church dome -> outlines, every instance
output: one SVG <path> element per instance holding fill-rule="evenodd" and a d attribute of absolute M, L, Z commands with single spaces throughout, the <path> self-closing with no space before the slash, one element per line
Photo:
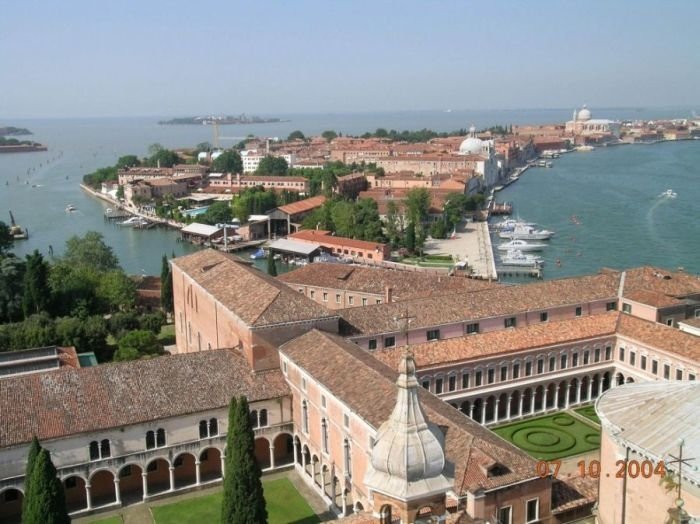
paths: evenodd
<path fill-rule="evenodd" d="M 591 118 L 591 113 L 589 109 L 588 109 L 585 104 L 582 109 L 578 111 L 577 116 L 577 120 L 584 121 L 590 120 Z"/>
<path fill-rule="evenodd" d="M 469 137 L 463 141 L 460 145 L 459 149 L 459 153 L 465 155 L 472 155 L 481 154 L 483 146 L 483 141 L 478 138 L 474 137 Z"/>

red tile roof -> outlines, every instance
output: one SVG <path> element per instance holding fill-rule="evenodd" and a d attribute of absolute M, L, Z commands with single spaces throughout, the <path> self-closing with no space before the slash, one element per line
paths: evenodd
<path fill-rule="evenodd" d="M 319 207 L 326 201 L 326 197 L 321 195 L 314 197 L 284 205 L 278 208 L 276 208 L 286 214 L 294 215 L 310 211 Z"/>
<path fill-rule="evenodd" d="M 276 398 L 289 394 L 289 389 L 280 370 L 252 374 L 244 356 L 236 350 L 211 350 L 205 352 L 168 356 L 122 363 L 105 364 L 93 367 L 29 374 L 0 379 L 0 448 L 21 444 L 30 441 L 34 435 L 43 440 L 119 427 L 226 407 L 233 395 L 244 395 L 251 401 Z"/>
<path fill-rule="evenodd" d="M 386 245 L 378 242 L 372 242 L 331 235 L 329 231 L 306 230 L 302 230 L 287 237 L 292 239 L 333 245 L 349 247 L 367 250 L 376 250 L 383 251 Z"/>
<path fill-rule="evenodd" d="M 666 325 L 641 319 L 628 314 L 621 314 L 617 328 L 617 334 L 623 336 L 696 362 L 700 362 L 700 337 L 691 334 Z"/>

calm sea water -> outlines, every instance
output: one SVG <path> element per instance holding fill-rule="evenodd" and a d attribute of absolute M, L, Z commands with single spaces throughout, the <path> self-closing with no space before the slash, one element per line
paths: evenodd
<path fill-rule="evenodd" d="M 586 155 L 573 154 L 556 161 L 553 170 L 533 170 L 498 196 L 515 202 L 520 215 L 559 232 L 546 256 L 549 262 L 560 258 L 563 266 L 556 271 L 550 262 L 547 277 L 596 271 L 601 265 L 620 266 L 650 262 L 672 267 L 682 265 L 699 273 L 700 233 L 698 226 L 700 142 L 598 150 Z M 21 225 L 29 229 L 30 239 L 15 244 L 15 253 L 22 255 L 37 249 L 47 255 L 50 245 L 59 256 L 68 237 L 91 230 L 101 231 L 118 256 L 123 267 L 130 273 L 159 274 L 162 254 L 183 254 L 195 248 L 177 241 L 178 233 L 167 229 L 137 231 L 103 222 L 103 213 L 107 205 L 85 194 L 78 186 L 83 174 L 114 163 L 119 156 L 127 154 L 145 155 L 149 145 L 156 142 L 168 147 L 185 147 L 212 140 L 211 128 L 203 126 L 158 126 L 159 117 L 146 118 L 125 118 L 26 120 L 1 121 L 3 125 L 25 126 L 34 132 L 32 139 L 48 144 L 48 152 L 0 155 L 0 220 L 9 222 L 9 209 Z M 285 137 L 296 128 L 310 135 L 330 129 L 353 135 L 381 127 L 399 130 L 429 128 L 440 131 L 450 131 L 475 125 L 479 127 L 501 124 L 560 122 L 570 118 L 570 110 L 507 110 L 501 111 L 417 111 L 378 113 L 282 115 L 289 122 L 222 127 L 223 144 L 232 143 L 248 134 Z M 600 109 L 593 116 L 626 119 L 688 116 L 691 108 L 661 109 Z M 680 194 L 673 202 L 659 202 L 654 196 L 670 186 Z M 572 213 L 581 217 L 582 225 L 574 226 L 567 221 Z M 69 203 L 79 210 L 69 214 L 64 211 Z"/>

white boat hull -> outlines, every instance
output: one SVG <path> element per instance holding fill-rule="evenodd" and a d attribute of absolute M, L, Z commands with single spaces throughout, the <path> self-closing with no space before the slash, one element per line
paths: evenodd
<path fill-rule="evenodd" d="M 518 250 L 522 252 L 527 252 L 542 251 L 548 245 L 544 244 L 534 244 L 522 243 L 513 244 L 509 242 L 509 243 L 500 244 L 497 248 L 500 251 Z"/>
<path fill-rule="evenodd" d="M 516 240 L 549 240 L 553 236 L 552 232 L 521 233 L 513 231 L 504 231 L 499 233 L 499 237 L 503 239 Z"/>

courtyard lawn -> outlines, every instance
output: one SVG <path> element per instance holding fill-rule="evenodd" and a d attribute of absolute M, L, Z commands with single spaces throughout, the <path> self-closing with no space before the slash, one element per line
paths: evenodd
<path fill-rule="evenodd" d="M 315 524 L 321 522 L 308 504 L 287 478 L 268 481 L 264 481 L 263 485 L 267 507 L 269 524 L 284 524 L 290 522 L 297 524 Z M 215 524 L 220 522 L 220 516 L 222 497 L 222 492 L 189 499 L 167 505 L 152 507 L 152 513 L 156 524 Z"/>
<path fill-rule="evenodd" d="M 556 414 L 522 421 L 498 427 L 492 431 L 515 445 L 535 458 L 542 460 L 554 460 L 598 449 L 600 445 L 600 431 L 578 420 L 566 413 L 558 413 Z"/>
<path fill-rule="evenodd" d="M 580 408 L 574 410 L 576 413 L 585 417 L 594 422 L 595 424 L 600 425 L 600 420 L 596 413 L 595 409 L 596 408 L 592 405 Z"/>

